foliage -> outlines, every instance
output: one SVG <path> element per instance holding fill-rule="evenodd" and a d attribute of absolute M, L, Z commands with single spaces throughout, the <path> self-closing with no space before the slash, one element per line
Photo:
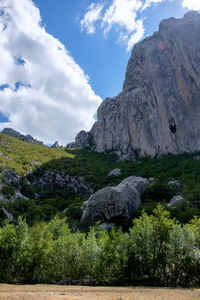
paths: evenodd
<path fill-rule="evenodd" d="M 16 226 L 6 223 L 0 229 L 0 281 L 8 283 L 64 283 L 76 280 L 84 280 L 88 283 L 95 282 L 99 284 L 149 284 L 171 286 L 188 286 L 200 283 L 200 220 L 197 216 L 188 224 L 182 225 L 170 217 L 169 213 L 159 203 L 153 214 L 147 215 L 144 211 L 141 216 L 135 219 L 129 233 L 113 228 L 110 232 L 104 231 L 97 225 L 90 228 L 87 234 L 77 231 L 72 233 L 65 219 L 56 217 L 48 223 L 41 222 L 29 227 L 24 219 L 19 218 Z"/>

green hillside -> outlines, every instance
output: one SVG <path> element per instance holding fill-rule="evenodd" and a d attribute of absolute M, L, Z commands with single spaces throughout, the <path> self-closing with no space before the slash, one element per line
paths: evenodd
<path fill-rule="evenodd" d="M 141 209 L 136 213 L 136 217 L 140 215 L 144 208 L 149 214 L 156 206 L 160 201 L 171 212 L 172 216 L 176 216 L 180 221 L 185 222 L 189 221 L 193 215 L 199 214 L 200 204 L 200 162 L 198 159 L 198 153 L 192 154 L 185 154 L 176 156 L 170 155 L 154 159 L 147 158 L 138 160 L 134 162 L 117 162 L 115 155 L 97 153 L 89 150 L 71 149 L 66 150 L 63 148 L 55 149 L 39 145 L 32 145 L 12 137 L 0 134 L 0 163 L 1 170 L 5 169 L 13 169 L 17 174 L 21 176 L 21 189 L 23 193 L 28 199 L 23 199 L 19 198 L 15 202 L 11 201 L 2 204 L 8 211 L 12 213 L 15 219 L 20 215 L 24 216 L 30 224 L 40 220 L 49 220 L 57 214 L 61 216 L 67 216 L 71 223 L 75 222 L 79 223 L 81 212 L 80 208 L 83 201 L 87 200 L 90 195 L 84 194 L 79 194 L 61 189 L 48 187 L 44 189 L 39 186 L 25 186 L 23 176 L 32 169 L 32 173 L 28 174 L 27 177 L 31 182 L 40 177 L 46 170 L 55 172 L 59 174 L 65 173 L 76 178 L 81 177 L 96 191 L 106 186 L 118 184 L 123 179 L 132 175 L 149 178 L 153 176 L 156 180 L 154 184 L 148 187 L 144 195 Z M 169 209 L 167 204 L 173 196 L 178 194 L 182 194 L 187 202 L 177 204 L 174 208 Z M 120 168 L 122 172 L 120 176 L 115 178 L 108 178 L 107 174 L 115 168 Z M 168 181 L 178 180 L 179 185 L 169 185 Z M 6 191 L 7 194 L 12 193 L 10 186 Z M 3 220 L 6 216 L 1 213 L 0 216 Z M 35 193 L 38 195 L 37 199 L 33 198 Z"/>
<path fill-rule="evenodd" d="M 9 136 L 0 133 L 0 153 L 4 154 L 0 158 L 1 168 L 11 168 L 15 170 L 18 175 L 23 175 L 30 170 L 32 161 L 36 161 L 42 164 L 54 159 L 58 159 L 64 157 L 71 159 L 73 158 L 73 155 L 65 152 L 63 149 L 55 149 L 47 147 L 40 145 L 30 144 L 19 139 Z M 10 160 L 5 157 L 10 157 Z"/>

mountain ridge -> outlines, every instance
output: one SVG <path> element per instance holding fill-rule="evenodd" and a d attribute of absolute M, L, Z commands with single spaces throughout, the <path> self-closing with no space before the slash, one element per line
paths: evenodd
<path fill-rule="evenodd" d="M 196 12 L 188 12 L 183 18 L 179 19 L 172 18 L 161 21 L 159 31 L 135 45 L 127 66 L 125 79 L 122 92 L 118 96 L 111 98 L 107 98 L 99 107 L 97 113 L 98 119 L 88 133 L 82 131 L 77 135 L 74 147 L 84 148 L 85 143 L 88 147 L 88 135 L 90 138 L 90 145 L 95 151 L 102 152 L 110 151 L 115 153 L 119 156 L 121 160 L 132 159 L 136 157 L 153 157 L 165 154 L 179 154 L 185 152 L 194 152 L 200 150 L 200 108 L 199 104 L 200 94 L 200 43 L 198 38 L 200 35 L 200 14 Z"/>
<path fill-rule="evenodd" d="M 2 133 L 13 137 L 18 138 L 28 143 L 33 144 L 37 144 L 44 145 L 44 143 L 40 141 L 37 140 L 30 135 L 29 134 L 27 135 L 22 134 L 19 132 L 11 128 L 4 128 L 2 131 Z"/>

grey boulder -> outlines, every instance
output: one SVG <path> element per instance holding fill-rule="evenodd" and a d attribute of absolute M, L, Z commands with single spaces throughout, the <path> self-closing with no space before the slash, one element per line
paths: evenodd
<path fill-rule="evenodd" d="M 178 196 L 174 196 L 170 201 L 168 204 L 169 207 L 173 206 L 174 204 L 179 203 L 184 201 L 184 199 L 182 195 L 176 195 Z"/>
<path fill-rule="evenodd" d="M 116 177 L 121 175 L 121 170 L 118 168 L 117 168 L 113 170 L 106 176 L 109 177 Z"/>
<path fill-rule="evenodd" d="M 130 176 L 122 181 L 119 185 L 111 187 L 107 187 L 102 189 L 91 195 L 89 199 L 84 204 L 83 213 L 81 221 L 84 223 L 91 221 L 96 221 L 107 222 L 111 223 L 117 220 L 128 220 L 132 219 L 134 213 L 139 207 L 141 203 L 141 197 L 144 192 L 146 187 L 149 183 L 147 179 L 140 177 Z"/>

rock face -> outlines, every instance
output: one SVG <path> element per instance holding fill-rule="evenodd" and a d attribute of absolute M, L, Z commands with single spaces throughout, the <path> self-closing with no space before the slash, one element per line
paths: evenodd
<path fill-rule="evenodd" d="M 159 31 L 154 33 L 152 36 L 135 45 L 130 59 L 129 60 L 122 92 L 117 96 L 113 98 L 107 98 L 101 105 L 98 110 L 98 120 L 93 126 L 90 132 L 92 136 L 92 143 L 97 151 L 102 152 L 107 150 L 116 152 L 122 160 L 134 158 L 136 156 L 154 156 L 170 153 L 176 154 L 184 152 L 192 152 L 200 150 L 200 51 L 200 15 L 196 12 L 189 12 L 181 19 L 170 18 L 161 22 L 159 27 Z"/>
<path fill-rule="evenodd" d="M 91 147 L 92 144 L 93 146 L 93 135 L 89 132 L 87 132 L 83 130 L 81 131 L 77 134 L 77 135 L 75 139 L 75 142 L 70 143 L 66 145 L 66 148 L 82 148 Z"/>
<path fill-rule="evenodd" d="M 16 138 L 20 138 L 22 140 L 27 142 L 31 144 L 39 144 L 43 145 L 43 142 L 39 141 L 38 141 L 31 136 L 32 135 L 24 135 L 15 130 L 11 128 L 4 128 L 2 132 L 2 133 Z"/>
<path fill-rule="evenodd" d="M 90 198 L 85 202 L 84 207 L 82 218 L 82 222 L 93 221 L 109 222 L 109 224 L 118 219 L 122 220 L 125 219 L 131 220 L 133 216 L 133 214 L 139 207 L 141 203 L 141 197 L 144 192 L 146 187 L 148 184 L 148 180 L 140 177 L 131 176 L 123 180 L 119 185 L 111 187 L 107 187 L 102 189 L 90 196 Z"/>
<path fill-rule="evenodd" d="M 21 193 L 20 189 L 21 189 L 20 181 L 20 177 L 11 169 L 5 169 L 1 172 L 0 189 L 0 199 L 2 203 L 5 202 L 11 201 L 14 202 L 19 198 L 28 199 Z M 4 213 L 7 211 L 3 209 Z M 6 191 L 5 193 L 5 189 L 6 187 Z"/>
<path fill-rule="evenodd" d="M 20 177 L 11 169 L 4 169 L 2 173 L 3 173 L 2 180 L 3 183 L 7 185 L 19 183 Z"/>
<path fill-rule="evenodd" d="M 86 182 L 84 180 L 82 177 L 77 177 L 71 176 L 67 174 L 60 174 L 55 171 L 45 171 L 43 175 L 40 177 L 35 178 L 35 182 L 33 182 L 33 185 L 36 185 L 44 187 L 51 187 L 59 189 L 63 189 L 70 190 L 78 194 L 84 194 L 89 195 L 93 193 L 94 191 L 90 185 Z"/>

